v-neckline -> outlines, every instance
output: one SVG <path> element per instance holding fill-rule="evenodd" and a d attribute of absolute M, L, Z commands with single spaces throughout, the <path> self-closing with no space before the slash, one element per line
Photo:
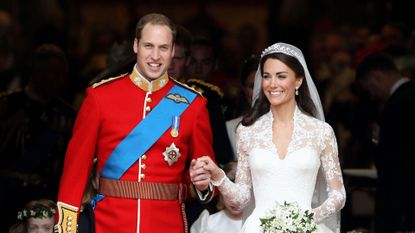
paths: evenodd
<path fill-rule="evenodd" d="M 278 160 L 281 161 L 285 161 L 289 155 L 291 150 L 291 145 L 293 141 L 296 128 L 296 114 L 297 108 L 294 112 L 293 119 L 293 124 L 290 141 L 289 141 L 287 146 L 285 155 L 282 158 L 276 143 L 274 143 L 273 138 L 273 128 L 272 124 L 273 118 L 272 113 L 270 113 L 271 115 L 271 144 L 274 149 L 275 153 L 276 152 Z"/>
<path fill-rule="evenodd" d="M 289 156 L 290 152 L 291 145 L 293 140 L 294 131 L 295 126 L 293 126 L 293 128 L 290 141 L 288 143 L 285 155 L 282 157 L 279 151 L 277 145 L 273 142 L 275 141 L 271 140 L 272 145 L 276 153 L 279 160 L 281 161 L 285 161 L 288 156 Z M 273 129 L 270 130 L 273 131 Z"/>

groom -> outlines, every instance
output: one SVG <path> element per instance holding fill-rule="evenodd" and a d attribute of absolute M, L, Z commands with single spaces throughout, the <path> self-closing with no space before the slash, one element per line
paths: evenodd
<path fill-rule="evenodd" d="M 166 232 L 179 233 L 187 232 L 186 221 L 184 217 L 184 203 L 188 189 L 188 170 L 189 160 L 202 156 L 210 156 L 213 160 L 212 135 L 206 106 L 207 102 L 200 94 L 168 77 L 167 71 L 174 53 L 175 26 L 166 16 L 158 14 L 149 14 L 141 18 L 137 25 L 133 47 L 137 57 L 137 61 L 131 73 L 101 81 L 88 88 L 86 97 L 78 114 L 72 138 L 66 153 L 65 163 L 59 191 L 56 232 L 77 232 L 77 219 L 79 215 L 82 196 L 95 156 L 97 157 L 97 169 L 100 177 L 99 184 L 99 195 L 94 199 L 95 207 L 94 212 L 96 233 L 110 232 L 125 233 L 135 232 L 146 233 L 162 233 Z M 192 161 L 191 171 L 195 178 L 193 180 L 201 200 L 209 202 L 213 190 L 209 184 L 209 174 Z"/>

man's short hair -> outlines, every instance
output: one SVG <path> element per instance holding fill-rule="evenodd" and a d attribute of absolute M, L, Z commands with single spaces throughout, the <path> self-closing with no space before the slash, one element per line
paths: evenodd
<path fill-rule="evenodd" d="M 252 71 L 256 71 L 258 67 L 259 63 L 259 57 L 255 56 L 257 55 L 252 54 L 251 56 L 244 60 L 241 72 L 241 79 L 240 79 L 242 87 L 247 87 L 247 82 L 246 84 L 249 75 Z"/>
<path fill-rule="evenodd" d="M 57 59 L 62 61 L 65 66 L 66 70 L 68 65 L 66 56 L 62 49 L 57 46 L 58 45 L 50 44 L 43 44 L 36 48 L 36 49 L 32 57 L 32 62 L 30 66 L 31 70 L 33 71 L 33 70 L 38 68 L 48 62 L 52 59 Z"/>
<path fill-rule="evenodd" d="M 198 46 L 196 45 L 205 46 L 212 49 L 213 55 L 213 59 L 216 61 L 218 58 L 218 52 L 216 47 L 214 43 L 210 40 L 206 38 L 202 37 L 203 38 L 198 38 L 194 40 L 193 39 L 192 46 Z"/>
<path fill-rule="evenodd" d="M 378 52 L 374 52 L 367 55 L 366 55 L 358 65 L 356 69 L 356 76 L 357 80 L 363 80 L 367 77 L 370 72 L 375 71 L 379 71 L 387 73 L 394 72 L 398 72 L 397 66 L 396 65 L 391 57 L 386 54 Z"/>
<path fill-rule="evenodd" d="M 167 26 L 171 29 L 173 37 L 174 39 L 176 36 L 176 27 L 172 20 L 171 20 L 166 16 L 162 14 L 155 13 L 151 13 L 141 17 L 136 26 L 135 35 L 136 39 L 140 41 L 141 37 L 142 29 L 149 23 L 154 25 L 158 25 Z"/>

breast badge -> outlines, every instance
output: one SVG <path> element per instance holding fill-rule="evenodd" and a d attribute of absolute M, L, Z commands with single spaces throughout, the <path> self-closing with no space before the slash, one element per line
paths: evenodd
<path fill-rule="evenodd" d="M 166 161 L 171 167 L 176 161 L 177 163 L 178 159 L 180 156 L 179 147 L 178 149 L 174 143 L 172 143 L 168 148 L 167 146 L 165 152 L 163 152 L 165 162 Z"/>
<path fill-rule="evenodd" d="M 189 101 L 184 97 L 179 94 L 173 94 L 171 93 L 169 94 L 165 97 L 172 100 L 176 103 L 182 103 L 189 104 Z"/>

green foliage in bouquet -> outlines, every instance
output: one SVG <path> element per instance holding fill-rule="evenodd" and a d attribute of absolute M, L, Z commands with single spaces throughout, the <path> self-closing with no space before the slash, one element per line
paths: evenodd
<path fill-rule="evenodd" d="M 313 214 L 308 210 L 303 211 L 297 203 L 291 203 L 285 202 L 282 205 L 277 203 L 273 208 L 269 209 L 263 218 L 260 218 L 261 223 L 260 227 L 262 228 L 263 233 L 313 233 L 317 231 L 317 226 L 313 219 Z"/>

